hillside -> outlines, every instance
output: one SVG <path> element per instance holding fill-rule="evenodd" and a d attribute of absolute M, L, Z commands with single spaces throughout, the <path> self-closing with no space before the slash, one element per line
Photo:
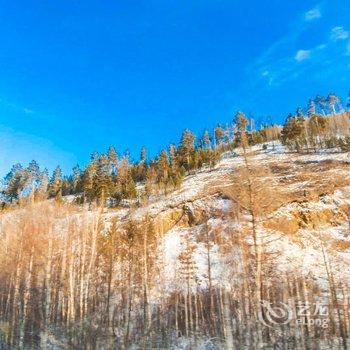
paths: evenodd
<path fill-rule="evenodd" d="M 349 77 L 350 63 L 350 0 L 284 1 L 37 1 L 28 3 L 14 0 L 1 3 L 0 19 L 2 34 L 0 53 L 0 350 L 350 350 L 350 100 Z"/>
<path fill-rule="evenodd" d="M 180 188 L 166 195 L 159 194 L 151 197 L 147 203 L 127 202 L 120 208 L 82 207 L 71 203 L 69 196 L 60 203 L 50 200 L 1 214 L 1 306 L 3 322 L 0 331 L 2 344 L 30 344 L 31 348 L 65 349 L 72 348 L 90 349 L 135 348 L 221 349 L 270 348 L 283 345 L 303 349 L 314 343 L 322 349 L 343 348 L 350 330 L 348 300 L 350 253 L 350 160 L 347 153 L 329 150 L 306 154 L 289 153 L 282 145 L 269 143 L 268 147 L 254 146 L 245 156 L 240 149 L 224 153 L 214 169 L 204 168 L 186 176 Z M 255 298 L 261 303 L 268 301 L 272 306 L 282 302 L 296 312 L 299 303 L 309 304 L 312 311 L 304 325 L 298 324 L 296 315 L 286 322 L 280 320 L 279 309 L 275 309 L 273 327 L 266 326 L 265 311 L 259 311 Z M 319 319 L 314 307 L 321 302 L 330 312 L 321 316 L 328 327 L 309 321 Z M 7 319 L 7 312 L 17 309 L 17 305 L 22 306 Z"/>

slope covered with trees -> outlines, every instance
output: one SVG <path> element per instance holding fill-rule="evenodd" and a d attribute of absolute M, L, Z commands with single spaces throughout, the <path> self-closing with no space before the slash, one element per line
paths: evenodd
<path fill-rule="evenodd" d="M 77 203 L 96 203 L 103 206 L 116 206 L 128 200 L 135 200 L 139 202 L 157 193 L 166 193 L 180 187 L 184 176 L 204 167 L 214 168 L 222 153 L 235 148 L 240 142 L 238 129 L 234 119 L 232 124 L 223 127 L 219 125 L 210 133 L 206 130 L 201 137 L 197 137 L 188 129 L 184 130 L 178 146 L 172 144 L 153 159 L 148 160 L 146 148 L 141 149 L 139 162 L 131 162 L 128 152 L 120 157 L 112 145 L 105 154 L 92 153 L 88 164 L 83 170 L 77 164 L 73 169 L 71 175 L 64 176 L 59 166 L 55 169 L 50 177 L 46 169 L 42 170 L 34 159 L 26 168 L 20 164 L 15 164 L 3 180 L 2 201 L 4 208 L 9 204 L 53 198 L 61 201 L 62 196 L 75 195 Z M 345 151 L 350 150 L 349 125 L 349 117 L 337 96 L 332 93 L 326 98 L 319 96 L 309 102 L 306 113 L 299 107 L 296 111 L 295 115 L 289 114 L 283 127 L 276 125 L 263 125 L 256 131 L 253 118 L 246 121 L 247 141 L 250 146 L 280 140 L 291 150 L 299 152 L 309 152 L 324 148 L 334 148 L 339 147 Z M 138 188 L 137 184 L 143 184 L 142 188 Z M 346 108 L 350 108 L 349 101 Z"/>
<path fill-rule="evenodd" d="M 65 178 L 58 166 L 50 176 L 33 161 L 26 167 L 16 164 L 4 180 L 4 206 L 0 219 L 0 347 L 7 349 L 25 348 L 32 349 L 236 349 L 282 348 L 305 349 L 347 349 L 350 331 L 349 280 L 350 250 L 349 232 L 350 212 L 350 184 L 347 148 L 350 125 L 349 115 L 332 98 L 304 116 L 301 110 L 288 117 L 284 126 L 264 126 L 256 131 L 252 123 L 239 111 L 230 127 L 216 127 L 212 135 L 206 131 L 197 143 L 191 131 L 185 130 L 178 146 L 171 145 L 154 159 L 148 161 L 146 151 L 142 149 L 139 163 L 132 163 L 127 155 L 120 157 L 112 146 L 105 154 L 94 153 L 85 169 L 75 167 L 71 176 Z M 283 309 L 272 309 L 272 326 L 269 312 L 272 304 L 280 307 L 283 302 L 295 316 L 300 306 L 310 306 L 300 322 L 283 314 Z M 315 310 L 326 306 L 328 313 L 320 316 Z"/>

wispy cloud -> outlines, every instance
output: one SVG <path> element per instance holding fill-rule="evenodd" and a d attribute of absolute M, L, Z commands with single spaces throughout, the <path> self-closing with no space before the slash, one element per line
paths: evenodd
<path fill-rule="evenodd" d="M 319 8 L 313 8 L 305 13 L 304 18 L 306 21 L 310 21 L 321 18 L 322 16 L 322 14 Z"/>
<path fill-rule="evenodd" d="M 11 102 L 8 101 L 1 98 L 0 99 L 0 105 L 4 107 L 13 111 L 22 113 L 28 115 L 35 114 L 35 111 L 30 108 L 21 106 L 21 105 Z"/>
<path fill-rule="evenodd" d="M 295 60 L 299 62 L 303 61 L 310 58 L 311 54 L 311 50 L 298 50 L 295 56 Z"/>
<path fill-rule="evenodd" d="M 346 26 L 341 24 L 330 26 L 331 30 L 325 26 L 326 19 L 324 11 L 331 5 L 326 1 L 322 1 L 315 7 L 297 16 L 291 24 L 288 32 L 263 52 L 248 69 L 248 72 L 251 76 L 250 84 L 261 86 L 263 88 L 275 88 L 284 84 L 298 79 L 302 76 L 308 74 L 310 78 L 317 80 L 321 80 L 328 76 L 334 76 L 337 72 L 341 72 L 348 64 L 348 58 L 350 55 L 350 29 L 348 33 Z M 315 29 L 319 31 L 319 35 L 311 37 Z M 327 22 L 334 20 L 327 17 Z M 314 20 L 324 18 L 325 20 L 319 21 Z M 316 36 L 320 41 L 315 43 Z"/>
<path fill-rule="evenodd" d="M 337 26 L 337 27 L 332 28 L 330 38 L 334 41 L 345 40 L 349 37 L 349 33 L 341 26 Z"/>
<path fill-rule="evenodd" d="M 31 109 L 25 107 L 24 109 L 23 107 L 23 112 L 26 114 L 34 114 L 35 112 Z"/>

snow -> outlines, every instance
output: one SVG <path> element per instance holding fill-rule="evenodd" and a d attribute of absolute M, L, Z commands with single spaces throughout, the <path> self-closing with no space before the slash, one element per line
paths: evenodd
<path fill-rule="evenodd" d="M 312 276 L 319 284 L 323 290 L 328 290 L 327 279 L 321 244 L 326 239 L 325 245 L 327 253 L 332 257 L 335 279 L 346 278 L 350 283 L 350 249 L 338 252 L 331 248 L 331 242 L 350 242 L 345 233 L 349 231 L 347 222 L 337 226 L 322 224 L 317 230 L 309 228 L 300 228 L 296 235 L 292 237 L 277 231 L 265 230 L 259 232 L 261 238 L 266 244 L 267 252 L 276 253 L 275 263 L 278 270 L 284 272 L 298 271 L 305 276 Z M 242 156 L 229 158 L 227 154 L 212 172 L 202 171 L 185 179 L 183 187 L 178 191 L 156 204 L 152 204 L 152 209 L 156 210 L 188 200 L 192 200 L 206 188 L 213 184 L 212 188 L 220 188 L 231 185 L 224 177 L 232 173 L 235 169 L 243 164 Z M 207 277 L 207 262 L 205 241 L 197 240 L 199 227 L 191 228 L 174 228 L 164 235 L 165 260 L 168 265 L 166 276 L 174 278 L 173 267 L 185 246 L 185 240 L 189 239 L 196 245 L 192 255 L 196 265 L 196 272 L 199 283 L 205 285 Z M 329 194 L 321 197 L 319 201 L 287 204 L 269 216 L 275 218 L 285 218 L 294 219 L 297 212 L 314 213 L 321 212 L 325 210 L 336 212 L 342 204 L 350 204 L 350 186 L 335 190 L 334 194 Z M 318 163 L 328 160 L 345 162 L 349 161 L 348 155 L 343 153 L 328 152 L 300 155 L 287 153 L 282 145 L 276 145 L 274 151 L 269 144 L 267 151 L 256 148 L 252 161 L 258 161 L 263 164 L 284 162 L 294 168 L 293 162 L 306 163 Z M 212 245 L 211 250 L 213 279 L 221 282 L 223 286 L 228 277 L 227 262 L 222 260 L 219 245 Z M 243 229 L 229 217 L 211 217 L 207 223 L 211 230 L 219 230 L 221 235 L 236 230 Z M 208 199 L 209 203 L 205 203 L 205 198 L 200 205 L 207 207 L 220 209 L 222 215 L 229 214 L 232 209 L 232 201 L 221 198 L 216 200 Z M 288 192 L 313 185 L 311 180 L 304 180 L 290 184 L 283 189 Z M 336 174 L 343 173 L 338 169 L 330 169 L 330 174 L 333 170 Z M 240 259 L 236 253 L 235 264 Z M 252 240 L 247 237 L 247 241 L 252 245 Z M 222 180 L 218 185 L 218 178 Z M 233 246 L 232 254 L 235 255 Z"/>
<path fill-rule="evenodd" d="M 210 215 L 207 225 L 210 235 L 216 237 L 210 243 L 210 253 L 213 282 L 223 285 L 232 277 L 232 269 L 239 273 L 241 266 L 239 249 L 235 245 L 231 245 L 231 253 L 223 261 L 222 244 L 217 242 L 218 237 L 224 242 L 232 234 L 249 230 L 249 222 L 242 226 L 232 218 L 233 205 L 231 201 L 218 195 L 219 191 L 232 184 L 231 174 L 244 163 L 240 150 L 225 153 L 221 161 L 212 169 L 204 169 L 186 177 L 180 189 L 166 195 L 153 196 L 150 202 L 141 208 L 125 207 L 105 210 L 102 214 L 97 210 L 77 210 L 71 213 L 81 225 L 89 225 L 101 214 L 107 230 L 113 220 L 123 223 L 129 216 L 135 220 L 142 220 L 146 215 L 163 220 L 175 209 L 181 210 L 185 204 L 190 210 L 198 212 L 204 211 Z M 275 262 L 277 271 L 284 273 L 297 270 L 305 276 L 313 275 L 323 288 L 327 289 L 325 271 L 321 246 L 321 241 L 325 245 L 327 252 L 331 257 L 336 279 L 347 279 L 350 283 L 350 249 L 345 247 L 350 246 L 349 223 L 345 221 L 341 223 L 321 223 L 317 229 L 310 227 L 302 227 L 292 236 L 279 231 L 267 230 L 260 227 L 259 236 L 265 243 L 267 252 L 276 253 Z M 162 235 L 158 255 L 163 267 L 161 288 L 166 294 L 177 288 L 184 288 L 181 278 L 180 254 L 191 244 L 193 248 L 192 256 L 195 266 L 195 276 L 200 287 L 206 288 L 208 281 L 208 261 L 203 222 L 196 223 L 192 228 L 181 221 Z M 315 164 L 328 160 L 350 163 L 347 153 L 324 151 L 318 153 L 302 154 L 288 153 L 280 143 L 268 143 L 266 151 L 260 146 L 253 147 L 251 161 L 260 164 L 287 164 L 292 172 L 283 176 L 293 181 L 296 167 L 302 167 L 302 163 Z M 344 186 L 314 201 L 299 203 L 287 203 L 269 216 L 269 218 L 292 220 L 299 213 L 317 213 L 326 210 L 336 213 L 342 205 L 350 205 L 350 186 Z M 282 188 L 286 193 L 314 186 L 312 180 L 318 177 L 310 173 L 310 179 L 303 179 L 290 183 Z M 21 210 L 2 214 L 0 222 L 0 235 L 2 225 L 15 225 Z M 67 229 L 67 217 L 55 222 L 54 230 L 61 234 Z M 348 176 L 347 170 L 335 168 L 327 170 L 329 174 Z M 338 251 L 333 248 L 336 243 L 343 244 L 344 249 Z M 74 195 L 64 199 L 68 202 L 74 201 Z M 252 245 L 251 236 L 247 235 L 246 242 Z"/>

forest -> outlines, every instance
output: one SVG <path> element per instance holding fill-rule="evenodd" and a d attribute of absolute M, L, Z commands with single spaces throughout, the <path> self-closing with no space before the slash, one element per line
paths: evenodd
<path fill-rule="evenodd" d="M 237 129 L 237 117 L 246 119 L 246 133 L 249 146 L 266 143 L 275 140 L 279 140 L 291 150 L 299 152 L 309 152 L 324 148 L 331 148 L 340 147 L 344 152 L 350 149 L 349 129 L 346 111 L 337 95 L 330 93 L 326 99 L 319 95 L 310 100 L 305 111 L 299 106 L 294 114 L 289 114 L 284 125 L 264 124 L 257 130 L 253 119 L 246 118 L 243 113 L 238 112 L 232 123 L 225 126 L 217 125 L 211 134 L 205 130 L 201 137 L 197 137 L 188 129 L 184 130 L 178 146 L 171 144 L 153 159 L 147 160 L 147 151 L 144 146 L 140 152 L 140 159 L 137 163 L 131 161 L 128 152 L 119 157 L 115 148 L 111 145 L 105 154 L 92 153 L 90 161 L 83 170 L 77 164 L 72 170 L 72 175 L 63 175 L 59 164 L 50 176 L 47 169 L 41 169 L 38 163 L 34 159 L 26 168 L 21 164 L 15 164 L 3 180 L 2 199 L 3 208 L 24 202 L 54 198 L 60 200 L 63 196 L 72 195 L 76 196 L 75 201 L 80 204 L 87 203 L 96 203 L 103 206 L 119 206 L 123 200 L 135 199 L 139 202 L 148 198 L 155 193 L 166 193 L 179 187 L 185 176 L 203 167 L 214 167 L 223 152 L 237 148 L 240 144 L 240 133 Z M 136 189 L 139 183 L 144 184 L 142 190 Z M 350 101 L 345 108 L 350 109 Z"/>
<path fill-rule="evenodd" d="M 320 203 L 349 185 L 347 155 L 350 151 L 350 102 L 344 106 L 336 95 L 332 93 L 326 98 L 319 96 L 310 100 L 307 107 L 287 116 L 284 125 L 265 124 L 255 128 L 255 121 L 239 111 L 227 126 L 217 125 L 212 132 L 206 131 L 199 138 L 185 128 L 178 145 L 171 144 L 152 159 L 148 158 L 146 148 L 142 148 L 139 161 L 133 162 L 128 153 L 122 155 L 112 146 L 104 153 L 93 152 L 85 168 L 74 167 L 71 174 L 63 174 L 59 166 L 50 174 L 34 160 L 26 166 L 15 164 L 3 180 L 1 195 L 0 238 L 0 348 L 13 349 L 348 349 L 350 333 L 349 284 L 341 267 L 341 258 L 350 248 L 347 236 L 350 232 L 350 202 L 341 197 L 327 213 L 327 219 L 320 215 L 299 216 L 296 230 L 302 230 L 309 238 L 291 234 L 277 214 L 282 209 L 297 205 L 303 208 L 311 203 Z M 318 257 L 318 264 L 322 272 L 293 265 L 295 260 L 283 262 L 283 271 L 277 262 L 288 249 L 275 243 L 289 239 L 302 251 L 311 237 Z M 338 229 L 342 238 L 334 241 L 325 238 L 329 222 Z M 312 186 L 286 189 L 289 181 L 298 181 L 303 184 L 312 182 Z M 283 304 L 295 317 L 304 305 L 301 320 L 284 313 Z M 325 161 L 315 161 L 324 154 L 328 157 Z M 179 252 L 175 249 L 177 240 L 181 240 Z M 192 195 L 197 185 L 204 187 Z M 281 305 L 271 311 L 268 305 Z"/>

